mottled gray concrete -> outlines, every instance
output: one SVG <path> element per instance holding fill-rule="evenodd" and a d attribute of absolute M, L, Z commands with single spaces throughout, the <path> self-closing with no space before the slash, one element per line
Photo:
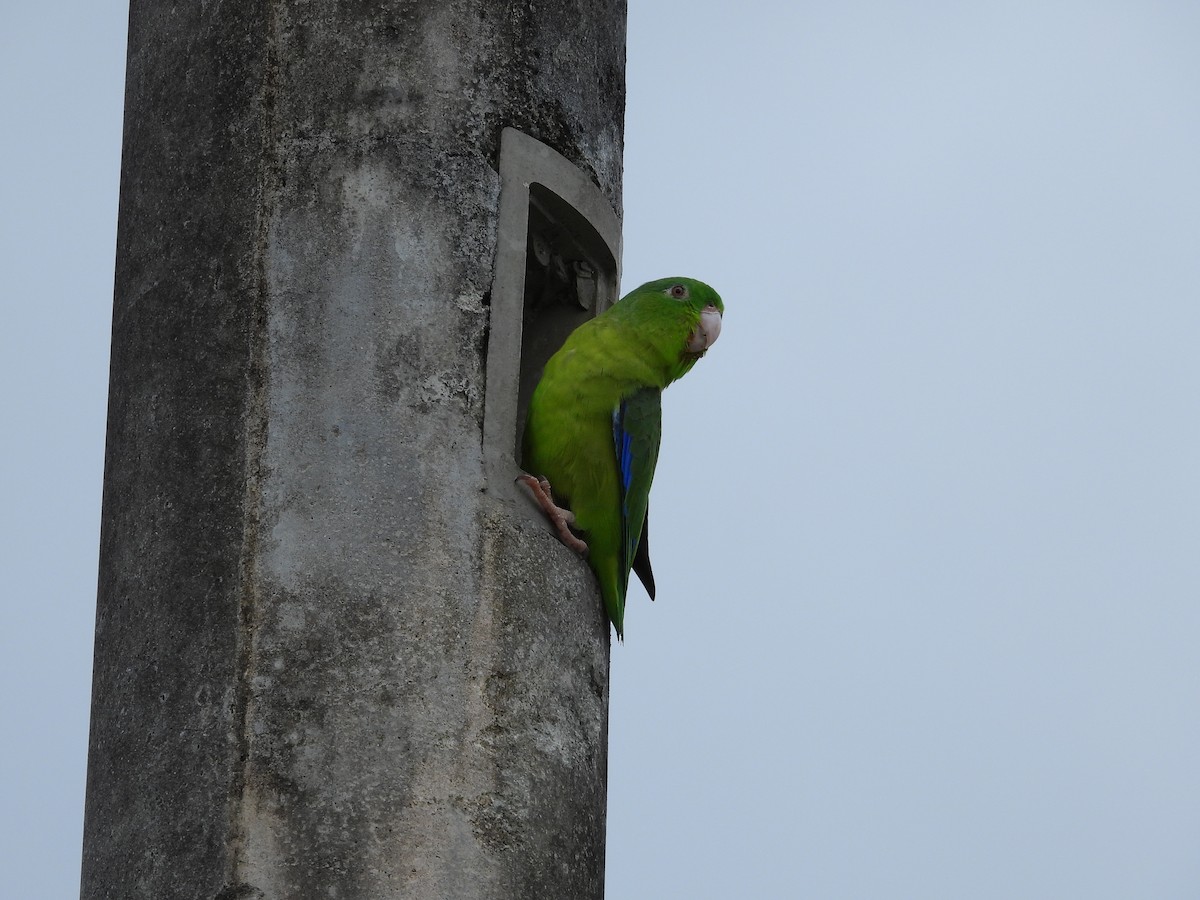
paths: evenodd
<path fill-rule="evenodd" d="M 511 125 L 552 146 L 584 171 L 619 211 L 625 8 L 621 0 L 516 2 L 160 4 L 132 2 L 83 881 L 84 898 L 597 897 L 602 893 L 609 634 L 588 568 L 552 538 L 533 513 L 486 491 L 482 414 L 499 188 L 497 161 L 501 128 Z"/>

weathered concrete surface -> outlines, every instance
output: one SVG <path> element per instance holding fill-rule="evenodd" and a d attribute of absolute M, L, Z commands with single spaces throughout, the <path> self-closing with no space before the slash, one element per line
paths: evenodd
<path fill-rule="evenodd" d="M 484 492 L 482 433 L 485 356 L 498 196 L 497 155 L 501 127 L 515 125 L 582 166 L 619 211 L 625 10 L 621 0 L 381 3 L 161 4 L 132 2 L 83 882 L 84 898 L 597 897 L 602 893 L 609 634 L 589 571 L 528 514 Z"/>

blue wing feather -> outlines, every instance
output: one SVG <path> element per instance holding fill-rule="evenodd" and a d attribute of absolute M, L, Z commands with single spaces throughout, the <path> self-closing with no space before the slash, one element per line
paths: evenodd
<path fill-rule="evenodd" d="M 654 594 L 653 576 L 650 567 L 645 534 L 649 491 L 657 458 L 661 425 L 661 392 L 654 389 L 645 389 L 623 399 L 613 411 L 613 427 L 614 447 L 619 474 L 621 500 L 621 551 L 620 570 L 623 588 L 627 587 L 629 570 L 633 567 L 653 600 Z"/>

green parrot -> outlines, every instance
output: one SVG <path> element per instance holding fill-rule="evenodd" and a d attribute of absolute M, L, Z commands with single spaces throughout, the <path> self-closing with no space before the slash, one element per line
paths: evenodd
<path fill-rule="evenodd" d="M 689 278 L 669 278 L 643 284 L 600 315 L 577 328 L 548 362 L 530 400 L 523 445 L 523 468 L 534 474 L 520 476 L 555 527 L 562 541 L 586 557 L 597 576 L 609 619 L 622 639 L 625 602 L 630 570 L 636 572 L 653 600 L 654 584 L 648 556 L 647 518 L 648 498 L 660 444 L 662 389 L 688 372 L 719 336 L 724 308 L 722 299 L 710 286 Z M 586 543 L 572 531 L 572 526 L 586 538 Z"/>

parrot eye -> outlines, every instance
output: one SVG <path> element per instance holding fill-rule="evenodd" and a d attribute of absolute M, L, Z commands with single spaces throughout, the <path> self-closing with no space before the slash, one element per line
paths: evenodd
<path fill-rule="evenodd" d="M 667 293 L 674 299 L 684 299 L 688 297 L 688 288 L 680 283 L 671 287 Z"/>

